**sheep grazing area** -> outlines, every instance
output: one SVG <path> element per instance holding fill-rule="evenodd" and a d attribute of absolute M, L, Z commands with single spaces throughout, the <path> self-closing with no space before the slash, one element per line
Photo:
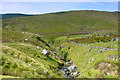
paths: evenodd
<path fill-rule="evenodd" d="M 57 78 L 66 80 L 66 78 L 72 78 L 71 80 L 75 78 L 82 78 L 82 80 L 92 80 L 92 78 L 97 78 L 93 80 L 99 80 L 100 78 L 104 78 L 104 80 L 117 80 L 120 69 L 119 66 L 120 55 L 118 54 L 120 50 L 118 46 L 120 41 L 119 40 L 120 36 L 118 32 L 118 12 L 109 12 L 88 10 L 82 11 L 72 11 L 55 13 L 51 13 L 31 16 L 22 17 L 6 18 L 1 20 L 3 20 L 3 24 L 2 26 L 3 30 L 0 30 L 2 34 L 2 38 L 1 53 L 0 52 L 2 63 L 1 61 L 0 68 L 0 73 L 3 75 L 0 75 L 0 79 L 3 78 L 3 80 L 12 80 L 12 78 L 16 78 L 14 80 L 18 79 L 17 78 L 21 79 L 28 78 L 32 80 L 35 78 L 46 78 L 47 80 L 52 79 L 50 80 L 59 79 Z M 8 79 L 5 78 L 10 78 Z"/>
<path fill-rule="evenodd" d="M 90 34 L 65 35 L 55 38 L 54 38 L 51 43 L 49 40 L 45 39 L 46 35 L 41 35 L 25 32 L 14 31 L 10 31 L 4 30 L 3 34 L 4 34 L 3 38 L 2 53 L 2 67 L 1 65 L 2 70 L 3 78 L 31 78 L 117 78 L 118 76 L 119 65 L 118 61 L 120 58 L 118 52 L 120 51 L 118 47 L 119 40 L 119 36 L 117 32 L 113 31 L 109 31 L 105 32 L 104 31 L 89 33 Z"/>
<path fill-rule="evenodd" d="M 32 34 L 20 32 L 5 31 L 2 33 L 6 35 L 3 37 L 2 54 L 2 72 L 3 78 L 9 78 L 9 76 L 11 76 L 10 78 L 57 78 L 65 78 L 65 77 L 62 73 L 58 68 L 59 66 L 60 60 L 54 57 L 55 55 L 51 52 L 50 52 L 50 48 L 44 43 L 43 42 L 38 40 L 38 35 L 34 34 Z M 49 57 L 42 53 L 43 50 L 41 49 L 47 49 L 51 54 Z M 5 37 L 9 35 L 10 34 L 12 35 L 8 37 Z M 17 36 L 14 36 L 15 35 Z"/>
<path fill-rule="evenodd" d="M 118 73 L 119 65 L 118 61 L 120 58 L 118 55 L 119 50 L 120 51 L 118 47 L 118 41 L 119 35 L 115 32 L 97 32 L 99 33 L 85 34 L 81 35 L 63 36 L 55 39 L 54 43 L 60 43 L 54 46 L 59 46 L 57 48 L 64 52 L 64 51 L 68 53 L 67 56 L 67 58 L 73 61 L 73 62 L 77 67 L 80 74 L 78 77 L 79 78 L 116 78 L 118 77 Z M 107 38 L 106 36 L 109 34 L 109 35 Z"/>

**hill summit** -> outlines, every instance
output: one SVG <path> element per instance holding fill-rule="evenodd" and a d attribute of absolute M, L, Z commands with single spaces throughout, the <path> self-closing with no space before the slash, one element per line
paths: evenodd
<path fill-rule="evenodd" d="M 118 16 L 118 12 L 113 12 L 97 11 L 90 10 L 86 10 L 82 11 L 75 11 L 61 12 L 45 14 L 31 16 L 27 16 L 23 14 L 24 15 L 17 15 L 23 17 L 17 17 L 13 18 L 3 19 L 3 29 L 8 30 L 24 31 L 36 33 L 44 33 L 61 32 L 79 32 L 88 31 L 105 30 L 117 30 L 118 26 L 117 27 L 118 22 L 117 18 Z"/>

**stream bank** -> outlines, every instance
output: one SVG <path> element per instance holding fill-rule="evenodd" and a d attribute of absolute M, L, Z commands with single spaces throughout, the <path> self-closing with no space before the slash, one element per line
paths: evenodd
<path fill-rule="evenodd" d="M 75 78 L 79 76 L 80 76 L 80 72 L 78 72 L 78 70 L 77 66 L 76 66 L 71 62 L 73 61 L 68 61 L 70 62 L 66 62 L 63 64 L 59 66 L 61 66 L 60 71 L 62 71 L 64 76 L 67 78 Z"/>

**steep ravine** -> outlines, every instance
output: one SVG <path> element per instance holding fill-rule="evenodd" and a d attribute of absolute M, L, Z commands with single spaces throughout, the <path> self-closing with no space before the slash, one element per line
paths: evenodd
<path fill-rule="evenodd" d="M 75 78 L 79 76 L 80 74 L 81 73 L 77 71 L 77 66 L 76 66 L 71 62 L 73 61 L 65 61 L 67 60 L 60 58 L 62 57 L 59 57 L 59 55 L 55 55 L 58 56 L 58 58 L 63 61 L 63 63 L 59 63 L 58 61 L 59 66 L 60 67 L 58 67 L 60 71 L 62 71 L 64 76 L 67 78 Z M 50 55 L 49 51 L 50 53 L 50 51 L 47 50 L 42 48 L 42 47 L 37 46 L 37 48 L 41 49 L 43 54 L 45 54 L 48 58 Z M 51 51 L 54 52 L 56 54 L 58 53 L 55 51 Z"/>

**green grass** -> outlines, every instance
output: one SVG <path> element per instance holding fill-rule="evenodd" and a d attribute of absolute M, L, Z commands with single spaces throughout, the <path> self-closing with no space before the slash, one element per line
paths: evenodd
<path fill-rule="evenodd" d="M 2 75 L 2 78 L 18 78 L 20 77 L 8 76 Z"/>
<path fill-rule="evenodd" d="M 2 57 L 3 63 L 3 67 L 2 65 L 3 70 L 3 74 L 6 75 L 18 77 L 33 78 L 55 78 L 62 78 L 64 77 L 58 68 L 60 66 L 56 63 L 61 62 L 59 59 L 54 58 L 55 55 L 53 53 L 49 58 L 44 55 L 39 48 L 38 50 L 35 45 L 28 42 L 16 42 L 14 43 L 4 43 L 3 46 L 3 59 Z M 106 77 L 113 78 L 117 78 L 118 75 L 106 75 L 106 73 L 111 73 L 109 72 L 109 68 L 110 68 L 114 70 L 114 67 L 112 66 L 106 68 L 107 70 L 106 72 L 102 73 L 103 70 L 104 72 L 104 68 L 99 70 L 99 69 L 95 68 L 102 62 L 110 63 L 112 65 L 118 66 L 118 62 L 117 57 L 118 53 L 119 52 L 110 50 L 111 51 L 105 50 L 94 48 L 93 47 L 91 52 L 87 51 L 91 49 L 92 48 L 84 46 L 80 46 L 76 45 L 69 40 L 71 40 L 78 37 L 64 36 L 62 37 L 56 38 L 54 42 L 54 45 L 51 46 L 58 51 L 62 58 L 64 58 L 67 60 L 71 59 L 75 65 L 77 65 L 79 73 L 80 71 L 81 76 L 78 77 L 81 78 L 86 78 L 84 77 L 91 78 L 101 78 Z M 117 48 L 117 46 L 115 47 L 113 46 L 118 44 L 117 43 L 116 41 L 110 42 L 112 41 L 105 43 L 101 42 L 97 43 L 93 43 L 87 44 L 88 43 L 83 43 L 81 44 L 88 45 L 98 46 L 101 47 L 112 46 L 112 48 Z M 115 60 L 110 59 L 108 58 L 115 57 Z M 41 45 L 45 47 L 46 46 L 42 43 L 38 45 Z M 47 48 L 48 50 L 52 50 L 48 47 Z M 93 59 L 93 61 L 89 61 Z M 115 67 L 115 71 L 117 70 Z M 84 38 L 84 35 L 80 35 L 83 36 Z M 61 49 L 58 48 L 61 47 Z M 87 37 L 86 34 L 85 36 Z M 48 73 L 43 73 L 46 72 Z M 58 43 L 60 44 L 57 44 Z"/>
<path fill-rule="evenodd" d="M 60 78 L 64 77 L 61 73 L 57 68 L 58 68 L 58 64 L 54 61 L 54 59 L 50 59 L 46 57 L 42 52 L 41 54 L 41 50 L 36 48 L 37 47 L 30 46 L 26 46 L 18 44 L 11 43 L 7 43 L 3 45 L 3 54 L 2 61 L 3 65 L 2 67 L 3 71 L 3 75 L 8 75 L 17 77 L 32 78 L 47 78 L 45 77 L 52 78 Z M 52 56 L 50 57 L 52 58 Z"/>
<path fill-rule="evenodd" d="M 94 43 L 92 43 L 88 45 L 101 47 L 108 48 L 118 49 L 118 41 L 114 41 L 105 43 L 104 42 Z M 85 43 L 85 45 L 86 45 L 86 44 Z"/>
<path fill-rule="evenodd" d="M 79 76 L 83 78 L 85 76 L 88 78 L 98 77 L 98 76 L 100 77 L 105 76 L 99 72 L 101 71 L 97 70 L 94 69 L 96 65 L 97 66 L 100 62 L 108 62 L 112 64 L 118 64 L 118 60 L 116 60 L 117 58 L 118 52 L 116 51 L 109 50 L 111 51 L 103 50 L 102 51 L 104 51 L 103 53 L 101 52 L 100 51 L 102 50 L 95 48 L 94 49 L 93 47 L 91 52 L 88 52 L 88 50 L 91 49 L 90 47 L 78 46 L 71 43 L 64 43 L 60 46 L 62 47 L 62 46 L 66 47 L 61 50 L 66 51 L 70 54 L 69 55 L 68 57 L 72 60 L 73 60 L 74 64 L 78 66 L 79 71 L 81 72 L 81 76 Z M 89 72 L 91 69 L 95 71 L 92 72 L 97 71 L 97 73 L 95 75 L 93 74 L 94 75 L 90 74 L 89 76 Z M 109 59 L 106 58 L 111 56 L 115 56 L 115 60 Z M 92 60 L 93 58 L 94 60 L 90 62 L 90 60 Z M 99 76 L 100 74 L 102 75 L 100 76 Z M 97 53 L 99 52 L 100 52 L 101 53 Z M 68 49 L 69 48 L 71 49 Z"/>
<path fill-rule="evenodd" d="M 65 61 L 72 60 L 75 65 L 77 66 L 81 76 L 77 77 L 80 78 L 116 78 L 119 76 L 115 74 L 111 75 L 110 71 L 113 71 L 113 73 L 117 73 L 118 61 L 117 56 L 119 51 L 99 49 L 94 47 L 93 47 L 91 51 L 90 52 L 88 51 L 92 48 L 85 46 L 79 46 L 73 43 L 102 47 L 107 48 L 112 48 L 117 49 L 118 47 L 118 41 L 111 41 L 111 39 L 119 36 L 117 30 L 117 16 L 118 14 L 114 12 L 92 11 L 71 11 L 67 12 L 63 12 L 47 14 L 31 16 L 24 17 L 20 17 L 5 19 L 3 21 L 2 41 L 3 43 L 2 48 L 2 52 L 0 55 L 2 55 L 2 61 L 3 77 L 7 77 L 38 78 L 65 78 L 65 77 L 59 69 L 59 64 L 57 63 L 66 63 L 63 61 L 59 59 L 61 58 L 67 60 Z M 36 48 L 36 46 L 39 46 L 50 51 L 51 55 L 48 57 L 45 56 L 40 49 Z M 56 55 L 50 50 L 55 50 L 59 53 L 56 53 L 61 57 L 56 59 Z M 112 33 L 110 32 L 114 33 L 109 37 L 106 37 L 105 34 L 108 33 Z M 97 32 L 98 33 L 84 34 L 83 33 L 95 32 L 93 31 Z M 115 57 L 114 61 L 111 57 Z M 101 68 L 100 64 L 104 65 Z M 39 33 L 43 34 L 45 35 L 39 35 Z M 105 75 L 109 73 L 110 75 Z M 28 39 L 27 41 L 24 39 Z M 101 34 L 101 36 L 98 35 Z M 61 33 L 64 32 L 66 33 Z"/>
<path fill-rule="evenodd" d="M 32 42 L 33 41 L 34 43 L 35 39 L 33 37 L 35 34 L 24 32 L 26 33 L 18 31 L 17 31 L 3 30 L 2 33 L 2 41 L 4 42 L 8 42 L 12 43 L 17 42 L 25 42 L 25 39 L 28 39 L 29 42 Z"/>
<path fill-rule="evenodd" d="M 119 34 L 118 36 L 118 32 L 114 31 L 99 31 L 101 32 L 86 34 L 73 35 L 65 36 L 61 36 L 54 39 L 53 41 L 55 45 L 59 45 L 61 43 L 68 41 L 74 41 L 78 43 L 86 44 L 90 43 L 88 44 L 95 44 L 93 43 L 98 44 L 96 43 L 101 44 L 103 44 L 101 43 L 108 44 L 112 44 L 116 43 L 117 45 L 117 41 L 112 41 L 112 39 L 120 36 Z M 105 35 L 108 34 L 109 32 L 111 35 L 112 36 L 108 37 Z M 110 39 L 112 42 L 109 42 Z M 104 43 L 105 42 L 106 42 L 108 43 Z"/>
<path fill-rule="evenodd" d="M 2 79 L 2 75 L 0 75 L 0 80 Z"/>
<path fill-rule="evenodd" d="M 77 33 L 93 31 L 102 30 L 117 30 L 117 20 L 118 22 L 117 17 L 118 13 L 112 12 L 93 11 L 70 11 L 65 13 L 59 14 L 60 13 L 51 14 L 47 14 L 32 16 L 24 17 L 20 17 L 7 19 L 3 19 L 3 29 L 7 30 L 20 31 L 25 31 L 35 33 L 45 33 L 60 32 L 64 32 Z"/>
<path fill-rule="evenodd" d="M 84 77 L 91 78 L 101 78 L 99 77 L 104 78 L 102 77 L 109 78 L 116 78 L 119 76 L 115 74 L 116 75 L 107 75 L 105 74 L 110 73 L 110 69 L 108 68 L 115 69 L 115 71 L 119 70 L 113 66 L 107 67 L 102 66 L 105 68 L 99 70 L 99 69 L 95 68 L 102 62 L 103 62 L 107 64 L 108 63 L 112 65 L 118 66 L 118 51 L 110 50 L 99 49 L 95 47 L 92 48 L 87 46 L 81 46 L 74 44 L 74 39 L 81 38 L 81 39 L 83 38 L 87 38 L 87 41 L 91 42 L 88 40 L 91 39 L 86 37 L 93 36 L 93 38 L 98 36 L 98 34 L 101 34 L 101 36 L 105 35 L 107 33 L 111 33 L 109 32 L 97 32 L 99 33 L 85 34 L 87 35 L 81 34 L 83 35 L 77 35 L 65 36 L 59 37 L 55 39 L 54 40 L 54 47 L 55 45 L 58 49 L 59 50 L 67 52 L 68 54 L 67 58 L 71 59 L 76 66 L 77 64 L 78 70 L 81 74 L 82 75 L 78 77 L 81 78 L 86 78 Z M 82 42 L 82 41 L 76 44 L 81 44 L 85 45 L 101 47 L 105 48 L 109 48 L 118 49 L 118 41 L 99 42 L 90 43 L 86 42 Z M 103 73 L 104 69 L 106 69 L 106 72 Z M 115 58 L 114 60 L 110 57 L 114 57 Z M 118 33 L 114 33 L 115 36 Z M 91 51 L 88 50 L 92 49 L 91 50 Z M 63 55 L 62 53 L 61 55 Z"/>

